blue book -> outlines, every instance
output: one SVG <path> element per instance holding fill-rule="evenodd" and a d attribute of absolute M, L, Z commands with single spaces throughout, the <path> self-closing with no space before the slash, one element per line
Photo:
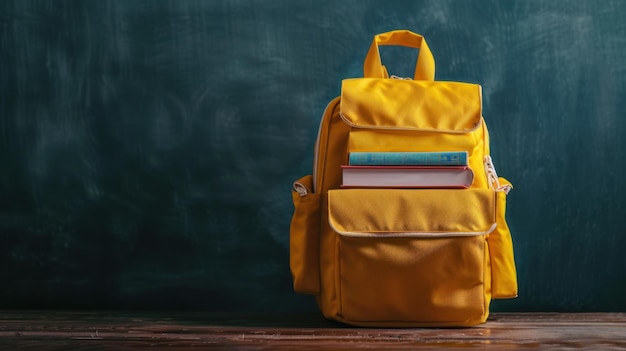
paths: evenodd
<path fill-rule="evenodd" d="M 349 165 L 358 166 L 381 166 L 404 165 L 427 166 L 468 166 L 468 151 L 443 151 L 441 152 L 351 152 L 349 155 Z"/>

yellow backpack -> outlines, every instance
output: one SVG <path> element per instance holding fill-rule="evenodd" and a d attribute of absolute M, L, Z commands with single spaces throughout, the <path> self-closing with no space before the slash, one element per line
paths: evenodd
<path fill-rule="evenodd" d="M 398 30 L 376 35 L 364 62 L 364 78 L 345 79 L 342 83 L 341 95 L 330 102 L 322 118 L 315 147 L 313 173 L 294 182 L 292 194 L 295 209 L 290 228 L 290 264 L 295 292 L 314 295 L 324 317 L 359 326 L 407 327 L 414 326 L 469 326 L 486 322 L 492 298 L 512 298 L 517 296 L 517 282 L 511 237 L 505 218 L 505 201 L 512 184 L 497 175 L 489 154 L 489 136 L 482 114 L 481 87 L 476 84 L 434 81 L 434 59 L 423 37 L 409 31 Z M 389 175 L 373 176 L 366 185 L 346 185 L 344 171 L 351 168 L 390 170 L 402 169 L 424 173 L 433 170 L 463 169 L 471 175 L 470 182 L 464 186 L 432 184 L 386 185 L 377 186 L 377 182 L 391 179 Z M 379 45 L 395 45 L 419 48 L 414 79 L 391 79 L 380 60 Z M 418 155 L 420 160 L 436 156 L 435 163 L 396 164 L 389 166 L 383 162 L 372 167 L 353 166 L 351 160 L 360 153 L 367 156 L 366 163 L 380 156 Z M 436 163 L 453 153 L 463 155 L 456 167 Z M 436 175 L 435 179 L 443 183 L 444 175 Z"/>

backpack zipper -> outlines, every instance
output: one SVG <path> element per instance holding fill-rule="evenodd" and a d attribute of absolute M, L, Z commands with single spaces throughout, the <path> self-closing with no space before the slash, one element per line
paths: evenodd
<path fill-rule="evenodd" d="M 501 185 L 494 165 L 492 159 L 489 155 L 484 155 L 484 165 L 485 171 L 488 181 L 489 187 L 493 190 L 499 192 L 503 192 L 507 195 L 512 188 L 513 187 L 507 184 Z"/>
<path fill-rule="evenodd" d="M 425 238 L 459 237 L 481 236 L 486 235 L 494 231 L 497 227 L 497 223 L 493 223 L 490 228 L 484 231 L 474 232 L 352 232 L 340 231 L 333 226 L 331 221 L 330 225 L 333 230 L 340 235 L 347 237 L 366 238 L 387 238 L 402 237 Z"/>

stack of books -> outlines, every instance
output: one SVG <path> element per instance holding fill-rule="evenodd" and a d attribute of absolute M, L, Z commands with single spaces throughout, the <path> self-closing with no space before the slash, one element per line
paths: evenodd
<path fill-rule="evenodd" d="M 342 187 L 401 188 L 467 188 L 471 186 L 474 175 L 468 164 L 468 151 L 444 151 L 440 152 L 350 152 L 348 165 L 342 166 L 343 182 Z"/>

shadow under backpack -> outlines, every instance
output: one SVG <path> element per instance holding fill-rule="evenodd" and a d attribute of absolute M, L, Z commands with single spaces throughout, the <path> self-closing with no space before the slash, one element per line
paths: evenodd
<path fill-rule="evenodd" d="M 476 84 L 434 80 L 434 58 L 422 36 L 404 29 L 376 35 L 364 61 L 364 78 L 343 79 L 340 96 L 329 103 L 322 117 L 314 152 L 313 173 L 294 181 L 292 195 L 295 208 L 290 227 L 290 265 L 295 292 L 314 295 L 319 307 L 326 318 L 357 326 L 402 327 L 471 326 L 487 321 L 491 299 L 516 298 L 518 288 L 511 236 L 505 218 L 506 197 L 512 186 L 506 179 L 498 177 L 490 157 L 489 136 L 482 113 L 481 86 Z M 389 177 L 368 177 L 363 185 L 346 184 L 346 170 L 359 169 L 369 170 L 415 170 L 416 178 L 434 169 L 463 169 L 471 175 L 470 182 L 464 186 L 412 183 L 408 186 L 387 184 Z M 395 79 L 389 76 L 380 59 L 379 45 L 396 45 L 419 49 L 414 79 Z M 399 155 L 417 155 L 417 160 L 432 160 L 433 155 L 442 157 L 453 152 L 466 156 L 458 167 L 435 163 L 387 164 L 388 156 L 397 162 Z M 352 164 L 353 156 L 367 155 L 365 166 Z M 381 163 L 368 164 L 372 159 Z"/>

